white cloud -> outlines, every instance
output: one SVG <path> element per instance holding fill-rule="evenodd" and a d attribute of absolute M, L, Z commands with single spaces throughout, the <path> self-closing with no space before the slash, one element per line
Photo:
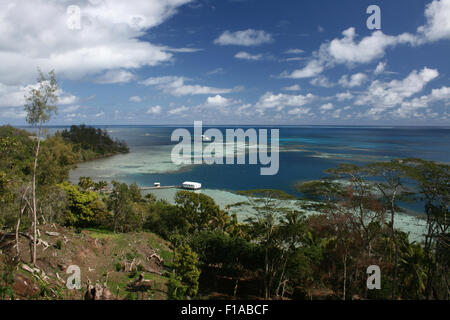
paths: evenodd
<path fill-rule="evenodd" d="M 29 84 L 35 76 L 37 65 L 45 72 L 55 68 L 58 77 L 74 79 L 108 70 L 121 69 L 135 69 L 144 66 L 153 66 L 171 59 L 172 55 L 164 48 L 139 39 L 145 30 L 159 25 L 175 13 L 178 7 L 191 0 L 132 0 L 125 2 L 117 0 L 90 1 L 80 0 L 73 3 L 80 7 L 83 17 L 80 30 L 68 28 L 69 15 L 66 10 L 71 3 L 64 1 L 24 0 L 12 3 L 6 0 L 0 0 L 0 23 L 1 27 L 0 40 L 1 45 L 0 54 L 0 82 L 8 85 Z"/>
<path fill-rule="evenodd" d="M 173 76 L 163 76 L 161 77 L 151 77 L 139 82 L 140 84 L 148 86 L 155 86 L 164 85 L 175 82 L 180 81 L 184 82 L 185 79 L 183 77 Z"/>
<path fill-rule="evenodd" d="M 183 113 L 188 110 L 189 110 L 189 108 L 185 106 L 183 106 L 173 109 L 169 110 L 168 113 L 170 115 L 177 115 L 181 113 Z"/>
<path fill-rule="evenodd" d="M 203 49 L 197 48 L 166 48 L 165 50 L 170 52 L 183 53 L 192 53 L 196 52 L 203 51 Z"/>
<path fill-rule="evenodd" d="M 427 42 L 450 38 L 450 0 L 435 0 L 428 5 L 425 11 L 425 16 L 427 21 L 425 25 L 418 28 L 418 32 L 414 34 L 408 33 L 404 33 L 397 35 L 387 35 L 379 30 L 373 32 L 369 35 L 359 40 L 354 27 L 350 27 L 342 32 L 342 37 L 325 42 L 312 54 L 311 59 L 305 67 L 291 72 L 283 72 L 280 77 L 297 78 L 303 78 L 314 77 L 320 74 L 327 68 L 331 68 L 338 64 L 344 64 L 350 67 L 359 64 L 363 64 L 370 63 L 384 57 L 387 49 L 402 44 L 408 44 L 414 46 L 420 45 Z M 377 72 L 380 72 L 384 65 L 380 64 Z"/>
<path fill-rule="evenodd" d="M 228 106 L 233 103 L 232 102 L 231 100 L 221 96 L 222 95 L 217 95 L 213 97 L 208 97 L 205 104 L 208 106 L 219 107 L 224 107 Z"/>
<path fill-rule="evenodd" d="M 323 104 L 319 109 L 324 111 L 328 110 L 332 110 L 334 107 L 332 103 L 326 103 L 328 104 Z"/>
<path fill-rule="evenodd" d="M 314 77 L 321 73 L 324 69 L 324 67 L 316 60 L 312 60 L 308 62 L 304 68 L 296 70 L 293 71 L 289 74 L 285 72 L 281 75 L 283 77 L 297 79 Z"/>
<path fill-rule="evenodd" d="M 350 100 L 354 98 L 353 94 L 352 94 L 348 91 L 346 92 L 344 92 L 336 94 L 336 97 L 338 101 L 341 101 Z"/>
<path fill-rule="evenodd" d="M 281 90 L 290 91 L 300 91 L 301 89 L 300 85 L 296 84 L 291 86 L 285 87 Z"/>
<path fill-rule="evenodd" d="M 429 97 L 432 101 L 441 100 L 450 100 L 450 87 L 449 87 L 444 86 L 438 89 L 433 89 Z"/>
<path fill-rule="evenodd" d="M 295 115 L 299 116 L 306 115 L 310 116 L 311 114 L 310 115 L 311 108 L 306 108 L 298 107 L 293 109 L 292 109 L 288 111 L 288 114 L 291 115 Z"/>
<path fill-rule="evenodd" d="M 303 78 L 314 77 L 322 73 L 325 69 L 333 66 L 336 64 L 346 64 L 350 66 L 357 64 L 362 64 L 371 62 L 384 56 L 386 48 L 390 46 L 394 46 L 401 43 L 406 43 L 413 44 L 417 43 L 416 37 L 410 34 L 405 33 L 398 36 L 389 36 L 380 31 L 375 31 L 369 36 L 365 37 L 358 42 L 355 41 L 356 35 L 355 28 L 352 27 L 342 31 L 343 37 L 334 39 L 321 45 L 319 50 L 313 53 L 313 59 L 309 61 L 305 67 L 301 69 L 295 70 L 290 73 L 284 72 L 281 76 L 292 78 Z"/>
<path fill-rule="evenodd" d="M 247 52 L 242 51 L 238 53 L 234 56 L 234 57 L 238 59 L 251 60 L 257 61 L 263 59 L 263 55 L 261 54 L 251 54 Z"/>
<path fill-rule="evenodd" d="M 183 77 L 173 76 L 165 76 L 163 77 L 152 77 L 138 83 L 148 86 L 156 86 L 165 93 L 170 94 L 176 96 L 191 95 L 206 94 L 224 94 L 239 90 L 238 88 L 232 89 L 224 89 L 206 86 L 196 85 L 188 85 L 184 82 L 190 80 Z"/>
<path fill-rule="evenodd" d="M 220 95 L 217 95 L 208 97 L 204 103 L 199 105 L 194 108 L 195 111 L 201 113 L 204 118 L 208 113 L 213 115 L 217 118 L 217 111 L 228 115 L 231 111 L 236 112 L 240 115 L 242 115 L 244 109 L 241 107 L 237 109 L 231 107 L 241 103 L 241 100 L 235 100 L 230 98 L 226 98 Z"/>
<path fill-rule="evenodd" d="M 315 97 L 313 94 L 309 93 L 305 95 L 295 95 L 283 94 L 281 93 L 276 95 L 271 92 L 267 92 L 262 96 L 260 97 L 258 102 L 256 103 L 255 108 L 260 114 L 264 114 L 264 110 L 274 108 L 279 111 L 286 107 L 299 107 L 309 103 L 315 99 Z"/>
<path fill-rule="evenodd" d="M 127 69 L 137 69 L 144 66 L 153 66 L 172 60 L 171 48 L 152 44 L 140 38 L 148 29 L 157 26 L 176 13 L 177 8 L 192 0 L 132 0 L 125 2 L 117 0 L 79 0 L 71 2 L 64 1 L 24 0 L 13 2 L 5 0 L 0 0 L 0 107 L 23 106 L 23 97 L 28 85 L 33 84 L 39 66 L 44 73 L 54 69 L 58 79 L 78 79 L 115 70 L 123 70 L 113 78 L 107 73 L 98 80 L 105 83 L 130 81 L 129 74 L 125 73 Z M 69 28 L 70 17 L 67 11 L 69 5 L 76 5 L 80 8 L 82 16 L 80 29 Z M 76 102 L 76 97 L 69 95 L 60 95 L 60 104 L 69 104 Z"/>
<path fill-rule="evenodd" d="M 344 109 L 337 109 L 332 113 L 332 117 L 338 119 L 336 118 L 340 118 L 341 114 L 343 110 Z"/>
<path fill-rule="evenodd" d="M 20 107 L 24 106 L 25 102 L 24 96 L 28 94 L 32 88 L 37 88 L 37 84 L 30 85 L 24 86 L 11 85 L 7 85 L 0 83 L 0 107 Z M 79 99 L 77 97 L 60 89 L 56 93 L 59 100 L 57 105 L 66 105 L 74 103 Z"/>
<path fill-rule="evenodd" d="M 24 110 L 18 110 L 15 108 L 11 108 L 13 109 L 8 109 L 1 111 L 0 112 L 1 117 L 4 118 L 23 119 L 25 118 L 27 114 L 26 113 Z"/>
<path fill-rule="evenodd" d="M 75 119 L 85 119 L 87 118 L 86 114 L 78 113 L 69 113 L 71 114 L 66 114 L 64 117 L 64 121 L 70 122 L 74 120 Z"/>
<path fill-rule="evenodd" d="M 158 105 L 156 106 L 151 107 L 145 112 L 148 114 L 160 114 L 162 110 L 162 107 Z"/>
<path fill-rule="evenodd" d="M 386 67 L 386 62 L 379 62 L 375 70 L 374 69 L 374 73 L 377 75 L 380 74 L 384 72 Z"/>
<path fill-rule="evenodd" d="M 407 77 L 402 80 L 393 80 L 389 82 L 383 82 L 376 80 L 370 85 L 365 93 L 358 97 L 355 103 L 357 105 L 369 105 L 373 106 L 368 113 L 370 115 L 377 115 L 384 112 L 386 109 L 394 107 L 404 102 L 404 100 L 422 91 L 426 84 L 430 81 L 436 78 L 439 74 L 436 69 L 430 69 L 425 67 L 419 73 L 417 70 L 413 70 Z"/>
<path fill-rule="evenodd" d="M 78 97 L 75 96 L 60 89 L 57 93 L 58 99 L 58 104 L 61 105 L 66 105 L 74 103 L 78 100 Z"/>
<path fill-rule="evenodd" d="M 355 42 L 356 34 L 355 28 L 351 27 L 342 32 L 344 38 L 334 39 L 329 43 L 323 44 L 320 49 L 320 54 L 327 59 L 329 59 L 336 63 L 353 65 L 354 64 L 369 63 L 384 56 L 386 48 L 403 43 L 408 43 L 413 44 L 416 40 L 414 36 L 406 33 L 396 36 L 385 35 L 382 31 L 375 31 L 369 36 L 363 37 L 360 42 Z"/>
<path fill-rule="evenodd" d="M 450 87 L 444 86 L 438 89 L 433 89 L 430 94 L 415 98 L 409 101 L 404 101 L 398 109 L 394 111 L 394 115 L 399 117 L 404 118 L 411 116 L 417 109 L 422 108 L 427 108 L 431 104 L 438 101 L 443 101 L 447 106 L 450 105 Z"/>
<path fill-rule="evenodd" d="M 225 73 L 225 70 L 223 68 L 219 67 L 219 68 L 214 69 L 206 73 L 206 75 L 210 75 L 223 74 Z"/>
<path fill-rule="evenodd" d="M 105 114 L 106 113 L 102 111 L 96 114 L 95 115 L 96 118 L 103 117 Z"/>
<path fill-rule="evenodd" d="M 255 114 L 250 110 L 253 105 L 251 104 L 245 104 L 236 109 L 236 114 L 240 115 L 251 116 Z"/>
<path fill-rule="evenodd" d="M 327 77 L 323 76 L 319 76 L 314 78 L 309 82 L 313 85 L 322 87 L 329 88 L 333 87 L 335 84 L 330 82 Z"/>
<path fill-rule="evenodd" d="M 101 84 L 109 84 L 122 83 L 126 83 L 131 81 L 135 79 L 135 75 L 132 73 L 128 71 L 124 70 L 110 70 L 105 73 L 96 79 L 95 82 Z"/>
<path fill-rule="evenodd" d="M 131 96 L 129 99 L 129 101 L 138 103 L 143 101 L 143 99 L 139 96 Z"/>
<path fill-rule="evenodd" d="M 300 54 L 305 52 L 304 50 L 300 49 L 288 49 L 290 50 L 286 50 L 285 53 L 286 54 Z"/>
<path fill-rule="evenodd" d="M 224 45 L 230 45 L 251 46 L 255 46 L 263 44 L 272 42 L 273 40 L 271 35 L 262 30 L 247 29 L 249 30 L 238 31 L 234 32 L 226 31 L 221 34 L 214 42 L 215 44 Z"/>
<path fill-rule="evenodd" d="M 351 87 L 349 88 L 361 86 L 363 83 L 367 81 L 367 75 L 363 73 L 358 73 L 351 75 L 350 79 L 349 80 L 348 75 L 344 75 L 340 78 L 339 83 L 340 84 L 344 87 Z"/>
<path fill-rule="evenodd" d="M 428 4 L 425 11 L 425 15 L 428 22 L 425 25 L 418 28 L 418 33 L 423 34 L 428 41 L 436 41 L 442 39 L 450 39 L 450 0 L 442 0 L 438 1 L 436 0 Z"/>
<path fill-rule="evenodd" d="M 0 107 L 14 107 L 23 106 L 25 102 L 24 95 L 34 86 L 8 86 L 0 83 Z"/>
<path fill-rule="evenodd" d="M 279 61 L 288 61 L 286 62 L 295 61 L 302 61 L 308 59 L 305 57 L 292 57 L 290 58 L 282 59 Z"/>
<path fill-rule="evenodd" d="M 66 108 L 65 108 L 60 112 L 64 113 L 72 113 L 80 108 L 80 106 L 78 105 L 72 105 L 74 106 L 70 106 Z"/>

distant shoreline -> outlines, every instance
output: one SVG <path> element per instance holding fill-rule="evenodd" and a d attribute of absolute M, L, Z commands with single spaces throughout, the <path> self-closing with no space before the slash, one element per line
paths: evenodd
<path fill-rule="evenodd" d="M 351 128 L 355 129 L 360 128 L 384 129 L 382 128 L 399 129 L 409 129 L 413 128 L 430 129 L 441 129 L 450 130 L 450 126 L 446 125 L 388 125 L 390 124 L 382 125 L 356 125 L 334 124 L 327 125 L 305 124 L 291 124 L 293 125 L 285 124 L 210 124 L 204 123 L 203 127 L 269 127 L 292 128 L 306 128 L 310 127 L 325 128 L 329 127 L 337 129 L 341 127 L 344 128 Z M 187 124 L 86 124 L 86 126 L 91 127 L 157 127 L 165 128 L 170 127 L 193 127 L 192 123 Z M 44 125 L 43 128 L 70 128 L 72 125 L 63 124 L 59 125 L 55 124 L 56 125 Z M 11 125 L 11 126 L 22 129 L 31 128 L 35 128 L 28 125 Z M 8 124 L 0 124 L 4 126 Z"/>

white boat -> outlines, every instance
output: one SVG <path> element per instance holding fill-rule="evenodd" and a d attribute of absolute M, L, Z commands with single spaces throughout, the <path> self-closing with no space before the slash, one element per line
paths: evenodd
<path fill-rule="evenodd" d="M 193 182 L 189 181 L 185 181 L 184 183 L 183 181 L 182 187 L 185 189 L 196 190 L 201 189 L 202 186 L 201 183 Z"/>
<path fill-rule="evenodd" d="M 202 136 L 202 142 L 211 142 L 212 141 L 210 137 L 203 135 Z"/>

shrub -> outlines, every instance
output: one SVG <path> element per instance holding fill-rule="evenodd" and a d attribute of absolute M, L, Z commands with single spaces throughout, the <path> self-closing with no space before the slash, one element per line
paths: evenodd
<path fill-rule="evenodd" d="M 69 203 L 69 207 L 66 213 L 66 224 L 70 226 L 83 227 L 90 227 L 98 225 L 98 220 L 101 215 L 105 214 L 106 208 L 105 204 L 99 198 L 98 194 L 94 192 L 81 190 L 78 186 L 65 182 L 59 186 L 66 192 Z"/>
<path fill-rule="evenodd" d="M 59 238 L 56 242 L 55 247 L 56 249 L 61 250 L 62 248 L 62 242 Z"/>

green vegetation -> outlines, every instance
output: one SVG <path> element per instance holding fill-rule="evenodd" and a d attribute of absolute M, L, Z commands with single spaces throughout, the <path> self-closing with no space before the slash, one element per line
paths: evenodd
<path fill-rule="evenodd" d="M 72 125 L 69 130 L 64 130 L 60 133 L 64 140 L 71 143 L 74 147 L 74 151 L 81 153 L 83 160 L 91 160 L 95 158 L 122 153 L 128 153 L 130 148 L 122 141 L 117 140 L 115 141 L 111 138 L 107 132 L 99 128 L 88 127 L 85 125 L 76 126 Z"/>
<path fill-rule="evenodd" d="M 173 274 L 170 276 L 168 284 L 168 294 L 169 298 L 178 300 L 196 296 L 199 284 L 198 281 L 200 275 L 200 271 L 197 266 L 198 262 L 198 256 L 187 244 L 183 244 L 176 248 L 174 253 Z"/>
<path fill-rule="evenodd" d="M 99 225 L 101 219 L 107 219 L 107 213 L 105 204 L 100 199 L 98 194 L 92 191 L 87 190 L 87 191 L 82 190 L 77 186 L 76 186 L 66 182 L 60 185 L 67 197 L 68 203 L 68 207 L 65 216 L 65 224 L 70 226 L 81 227 L 90 227 Z"/>
<path fill-rule="evenodd" d="M 36 175 L 40 149 L 43 124 L 49 121 L 53 113 L 57 113 L 57 109 L 56 104 L 58 100 L 57 91 L 60 90 L 56 81 L 55 73 L 51 71 L 47 79 L 39 69 L 39 76 L 37 80 L 38 84 L 38 88 L 31 88 L 30 92 L 25 97 L 26 102 L 25 106 L 25 110 L 27 113 L 26 121 L 34 127 L 38 126 L 38 134 L 35 138 L 34 159 L 31 184 L 31 201 L 30 210 L 32 211 L 33 223 L 33 239 L 37 239 L 37 209 L 36 188 L 37 190 Z M 36 265 L 36 251 L 37 241 L 33 241 L 33 264 Z"/>
<path fill-rule="evenodd" d="M 0 131 L 0 243 L 4 248 L 0 263 L 0 299 L 13 298 L 16 293 L 12 289 L 19 261 L 32 263 L 36 255 L 37 265 L 66 254 L 88 256 L 99 264 L 90 266 L 102 275 L 96 280 L 104 282 L 107 278 L 116 298 L 168 298 L 177 299 L 209 297 L 213 292 L 229 298 L 306 299 L 449 299 L 450 249 L 448 209 L 450 172 L 448 165 L 417 159 L 406 159 L 370 164 L 363 167 L 345 164 L 327 171 L 327 177 L 321 180 L 298 183 L 297 188 L 303 195 L 301 200 L 279 190 L 251 190 L 240 193 L 248 200 L 232 207 L 235 212 L 244 205 L 255 213 L 243 222 L 218 206 L 212 198 L 200 193 L 178 191 L 174 205 L 148 195 L 143 197 L 137 184 L 94 182 L 90 177 L 82 177 L 77 186 L 68 182 L 68 172 L 80 161 L 127 151 L 122 143 L 112 141 L 104 131 L 81 126 L 41 139 L 30 138 L 30 132 L 3 125 Z M 421 201 L 424 205 L 426 232 L 421 242 L 411 242 L 407 234 L 395 228 L 402 201 Z M 51 225 L 62 233 L 70 229 L 71 241 L 67 242 L 61 238 L 45 238 L 50 248 L 46 252 L 33 249 L 33 238 L 42 239 L 46 235 L 34 229 L 44 230 Z M 53 110 L 37 100 L 30 101 L 30 120 L 41 127 Z M 382 290 L 368 290 L 366 284 L 368 265 L 379 265 L 382 271 Z M 36 298 L 65 297 L 60 286 L 37 282 Z M 54 256 L 39 257 L 52 250 L 58 250 Z"/>
<path fill-rule="evenodd" d="M 13 274 L 17 266 L 17 260 L 10 256 L 4 255 L 0 261 L 2 262 L 0 273 L 0 299 L 4 300 L 5 299 L 14 299 L 14 292 L 13 288 L 14 282 L 14 278 Z"/>

